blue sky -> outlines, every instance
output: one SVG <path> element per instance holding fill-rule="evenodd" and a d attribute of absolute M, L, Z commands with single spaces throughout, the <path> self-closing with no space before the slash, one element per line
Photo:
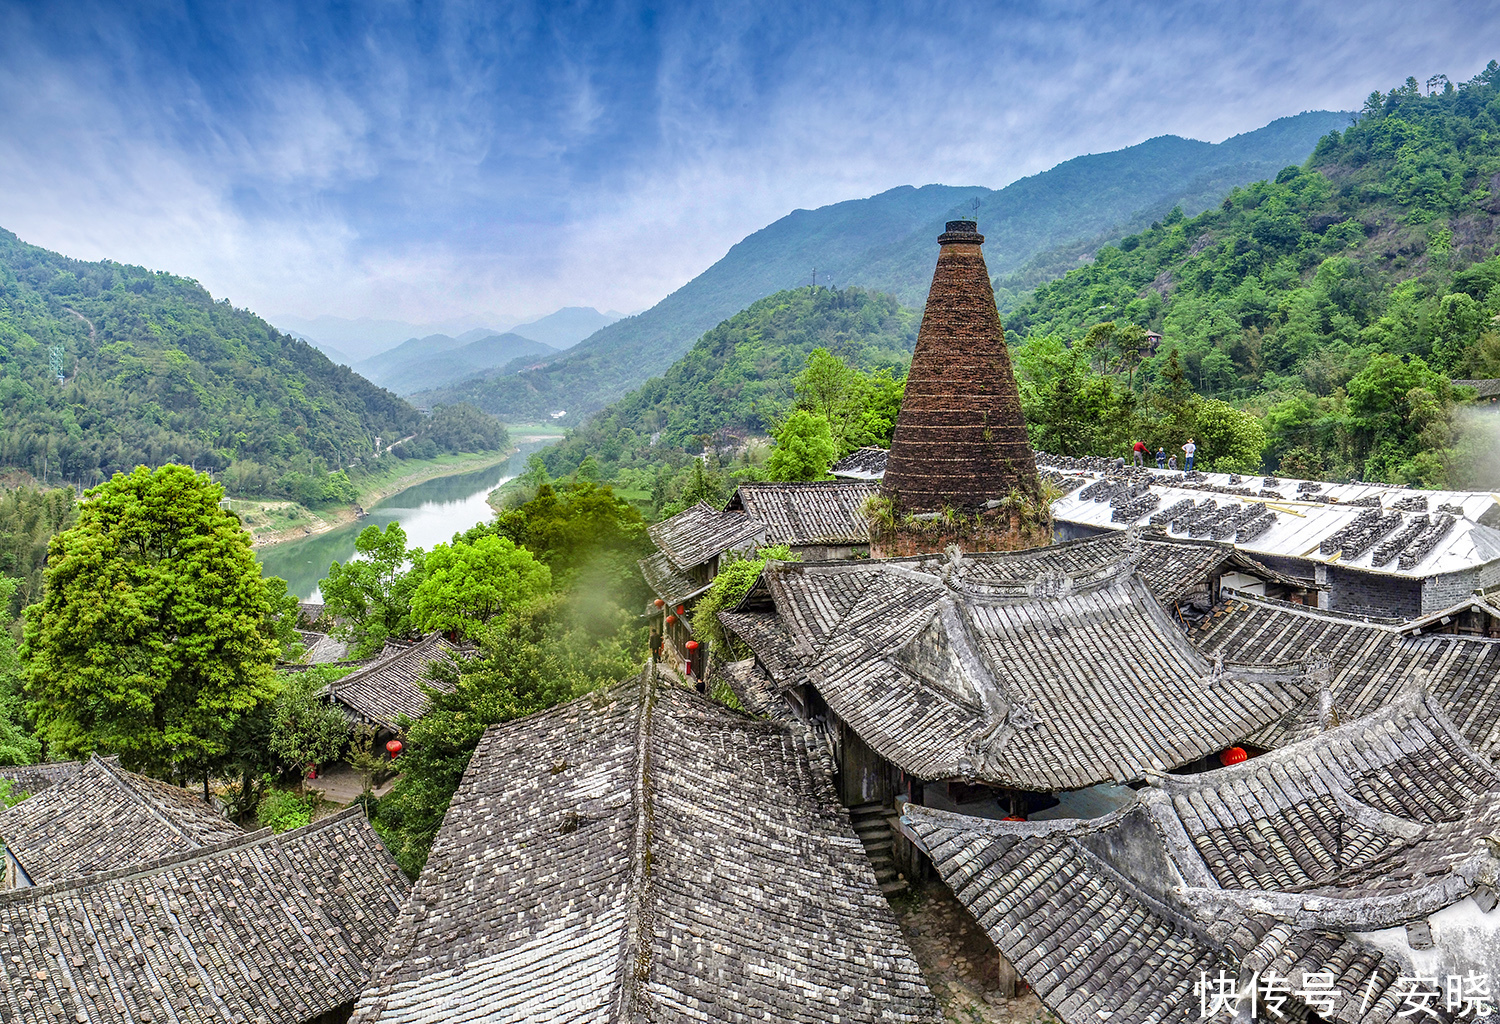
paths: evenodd
<path fill-rule="evenodd" d="M 724 4 L 377 2 L 105 3 L 0 1 L 0 224 L 32 242 L 82 258 L 111 258 L 184 274 L 262 314 L 373 316 L 417 321 L 520 318 L 570 304 L 634 310 L 648 306 L 708 266 L 743 236 L 790 211 L 920 183 L 1002 185 L 1082 153 L 1107 151 L 1169 133 L 1215 141 L 1306 109 L 1356 109 L 1369 92 L 1440 72 L 1460 81 L 1500 54 L 1500 5 L 1474 2 L 1304 3 L 779 3 Z"/>

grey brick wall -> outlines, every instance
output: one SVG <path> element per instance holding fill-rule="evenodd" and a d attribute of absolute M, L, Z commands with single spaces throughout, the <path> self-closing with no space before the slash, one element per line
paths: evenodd
<path fill-rule="evenodd" d="M 1413 579 L 1367 572 L 1329 565 L 1319 565 L 1318 580 L 1328 585 L 1326 607 L 1336 611 L 1393 618 L 1408 619 L 1420 615 L 1424 607 L 1423 582 Z"/>

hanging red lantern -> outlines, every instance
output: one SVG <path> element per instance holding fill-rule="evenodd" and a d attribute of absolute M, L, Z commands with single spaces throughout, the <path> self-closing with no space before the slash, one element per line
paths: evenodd
<path fill-rule="evenodd" d="M 386 743 L 385 747 L 388 753 L 393 760 L 400 754 L 403 749 L 403 743 L 398 739 L 392 739 Z"/>
<path fill-rule="evenodd" d="M 655 608 L 660 609 L 666 605 L 663 599 L 658 598 L 653 601 Z"/>
<path fill-rule="evenodd" d="M 665 621 L 669 625 L 673 625 L 677 620 L 676 615 L 668 614 Z"/>
<path fill-rule="evenodd" d="M 306 778 L 310 780 L 313 780 L 318 778 L 316 766 L 315 764 L 309 763 Z"/>
<path fill-rule="evenodd" d="M 1241 747 L 1236 746 L 1228 749 L 1221 753 L 1220 758 L 1221 764 L 1226 767 L 1246 761 L 1249 757 L 1247 751 Z"/>
<path fill-rule="evenodd" d="M 677 615 L 682 616 L 685 610 L 685 606 L 681 604 L 677 605 L 675 610 Z"/>
<path fill-rule="evenodd" d="M 690 656 L 698 649 L 699 643 L 695 640 L 690 640 L 684 645 Z"/>

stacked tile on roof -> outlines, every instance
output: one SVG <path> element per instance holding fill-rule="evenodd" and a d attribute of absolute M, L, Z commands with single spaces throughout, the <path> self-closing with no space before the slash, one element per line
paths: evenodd
<path fill-rule="evenodd" d="M 0 812 L 0 839 L 33 884 L 39 885 L 156 860 L 162 857 L 244 839 L 244 832 L 193 792 L 120 769 L 108 760 L 95 756 L 69 777 Z"/>
<path fill-rule="evenodd" d="M 790 643 L 782 645 L 829 708 L 881 756 L 911 774 L 928 780 L 962 777 L 1033 791 L 1079 788 L 1101 782 L 1133 780 L 1196 760 L 1240 741 L 1314 698 L 1314 683 L 1300 664 L 1225 668 L 1202 657 L 1132 569 L 1133 562 L 1101 564 L 1086 582 L 1047 574 L 1024 584 L 940 560 L 867 561 L 769 565 L 764 576 Z M 743 635 L 754 649 L 759 623 Z M 1001 565 L 1005 559 L 974 559 L 974 565 Z"/>
<path fill-rule="evenodd" d="M 765 545 L 787 545 L 791 547 L 861 545 L 869 543 L 868 528 L 862 511 L 866 502 L 878 492 L 878 484 L 871 482 L 812 482 L 808 483 L 764 483 L 742 484 L 731 499 L 725 511 L 740 511 L 765 527 Z"/>
<path fill-rule="evenodd" d="M 359 809 L 352 810 L 277 837 L 266 832 L 104 875 L 0 894 L 0 955 L 7 966 L 0 987 L 0 1020 L 12 1024 L 83 1022 L 90 1024 L 309 1024 L 353 1002 L 410 888 Z"/>
<path fill-rule="evenodd" d="M 829 472 L 832 476 L 842 479 L 877 481 L 884 475 L 889 455 L 888 449 L 865 445 L 834 463 Z"/>
<path fill-rule="evenodd" d="M 324 633 L 307 630 L 298 630 L 299 636 L 308 653 L 303 659 L 304 664 L 322 664 L 340 662 L 348 656 L 348 646 L 346 642 Z"/>
<path fill-rule="evenodd" d="M 329 698 L 364 721 L 388 730 L 395 730 L 402 715 L 414 721 L 424 716 L 430 707 L 430 699 L 423 689 L 423 685 L 442 690 L 448 685 L 429 676 L 429 669 L 435 662 L 454 656 L 458 649 L 440 633 L 434 632 L 410 647 L 388 647 L 380 659 L 330 684 Z"/>
<path fill-rule="evenodd" d="M 1196 775 L 1159 777 L 1129 807 L 1104 819 L 1030 824 L 986 821 L 908 805 L 902 822 L 931 854 L 941 874 L 1042 998 L 1068 1024 L 1114 1019 L 1184 1022 L 1200 1020 L 1199 980 L 1225 971 L 1243 985 L 1252 972 L 1274 973 L 1294 991 L 1310 988 L 1308 975 L 1329 974 L 1327 1001 L 1293 996 L 1288 1011 L 1295 1020 L 1315 1008 L 1324 1020 L 1364 1024 L 1412 1018 L 1406 995 L 1415 977 L 1438 972 L 1481 975 L 1500 967 L 1500 919 L 1495 890 L 1500 864 L 1500 772 L 1468 746 L 1434 700 L 1412 697 L 1319 736 L 1226 769 Z M 1459 1019 L 1439 998 L 1434 1020 Z"/>
<path fill-rule="evenodd" d="M 758 547 L 765 531 L 763 526 L 739 512 L 719 511 L 706 502 L 701 502 L 662 522 L 650 526 L 648 532 L 651 539 L 679 571 L 686 572 L 704 564 L 726 551 Z"/>
<path fill-rule="evenodd" d="M 467 1020 L 534 1022 L 942 1021 L 830 784 L 826 769 L 796 727 L 748 718 L 696 694 L 654 681 L 648 669 L 641 679 L 487 731 L 471 761 L 423 872 L 352 1020 L 362 1024 L 415 1024 Z"/>

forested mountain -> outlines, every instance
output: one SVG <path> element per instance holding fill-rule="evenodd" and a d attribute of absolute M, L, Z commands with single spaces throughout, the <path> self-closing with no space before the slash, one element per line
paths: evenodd
<path fill-rule="evenodd" d="M 731 449 L 746 437 L 768 435 L 794 406 L 793 384 L 815 348 L 824 348 L 861 374 L 867 388 L 882 393 L 892 425 L 900 396 L 899 378 L 903 377 L 915 344 L 920 316 L 890 296 L 857 288 L 838 289 L 805 287 L 769 295 L 703 335 L 663 376 L 652 379 L 600 413 L 543 456 L 553 474 L 571 473 L 592 456 L 599 478 L 638 493 L 655 487 L 660 471 L 677 471 L 705 447 Z"/>
<path fill-rule="evenodd" d="M 1288 163 L 1301 163 L 1321 135 L 1348 122 L 1346 113 L 1316 112 L 1290 117 L 1216 145 L 1165 136 L 1117 152 L 1080 157 L 996 191 L 980 187 L 901 187 L 873 197 L 793 213 L 744 239 L 708 270 L 645 312 L 608 326 L 547 366 L 517 374 L 517 367 L 420 396 L 423 401 L 468 401 L 506 418 L 527 419 L 565 408 L 574 423 L 669 366 L 705 331 L 763 296 L 809 282 L 816 267 L 820 283 L 863 286 L 891 292 L 909 306 L 924 302 L 942 223 L 954 215 L 977 216 L 988 239 L 987 254 L 993 274 L 1009 274 L 1037 254 L 1076 239 L 1116 238 L 1137 213 L 1183 204 L 1192 211 L 1218 200 L 1228 188 L 1271 174 Z"/>
<path fill-rule="evenodd" d="M 556 355 L 558 350 L 549 345 L 515 333 L 470 332 L 480 336 L 471 340 L 469 334 L 456 338 L 439 335 L 411 339 L 396 348 L 355 364 L 356 371 L 374 383 L 403 395 L 447 385 L 487 369 L 503 366 L 518 358 L 537 360 Z"/>
<path fill-rule="evenodd" d="M 1500 376 L 1500 259 L 1492 257 L 1500 240 L 1500 67 L 1493 63 L 1474 80 L 1426 97 L 1413 79 L 1388 94 L 1373 93 L 1352 127 L 1325 136 L 1304 166 L 1288 166 L 1269 180 L 1233 190 L 1220 204 L 1192 219 L 1176 213 L 1100 252 L 1093 263 L 1039 289 L 1005 319 L 1011 336 L 1028 340 L 1018 360 L 1029 379 L 1028 417 L 1052 446 L 1122 453 L 1130 435 L 1151 429 L 1144 412 L 1154 395 L 1185 385 L 1260 413 L 1269 435 L 1268 462 L 1287 471 L 1430 484 L 1497 485 L 1472 457 L 1492 444 L 1476 435 L 1466 440 L 1447 377 Z M 1151 328 L 1165 336 L 1157 352 L 1138 364 L 1142 334 L 1126 328 Z M 1103 320 L 1120 330 L 1089 331 Z"/>
<path fill-rule="evenodd" d="M 623 317 L 617 312 L 601 312 L 591 307 L 565 307 L 546 316 L 515 326 L 508 332 L 539 342 L 560 350 L 569 348 Z"/>
<path fill-rule="evenodd" d="M 386 442 L 415 434 L 412 449 L 439 451 L 504 432 L 492 418 L 456 409 L 427 421 L 417 409 L 248 312 L 215 300 L 195 281 L 111 262 L 82 263 L 25 243 L 0 230 L 0 465 L 88 485 L 118 471 L 175 461 L 223 471 L 238 462 L 241 479 L 263 478 L 269 488 L 286 494 L 372 452 L 377 435 Z"/>

